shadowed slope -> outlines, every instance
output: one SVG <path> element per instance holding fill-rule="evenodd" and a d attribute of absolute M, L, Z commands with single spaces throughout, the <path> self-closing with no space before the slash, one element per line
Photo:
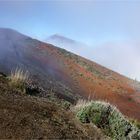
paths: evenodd
<path fill-rule="evenodd" d="M 101 131 L 91 125 L 85 125 L 81 124 L 78 120 L 76 120 L 74 115 L 70 110 L 66 110 L 64 107 L 59 104 L 56 98 L 54 101 L 50 101 L 46 98 L 33 97 L 33 96 L 26 95 L 20 91 L 13 87 L 9 87 L 8 80 L 1 75 L 0 76 L 0 139 L 96 139 L 94 140 L 99 139 L 100 140 L 105 139 L 109 139 L 101 133 Z"/>

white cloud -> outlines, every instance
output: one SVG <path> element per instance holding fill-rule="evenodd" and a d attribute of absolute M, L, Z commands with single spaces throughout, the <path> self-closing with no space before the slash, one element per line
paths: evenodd
<path fill-rule="evenodd" d="M 92 60 L 93 60 L 103 65 L 120 73 L 127 76 L 132 78 L 136 78 L 140 80 L 140 49 L 139 44 L 123 43 L 108 43 L 104 44 L 95 48 L 93 52 L 93 56 Z"/>

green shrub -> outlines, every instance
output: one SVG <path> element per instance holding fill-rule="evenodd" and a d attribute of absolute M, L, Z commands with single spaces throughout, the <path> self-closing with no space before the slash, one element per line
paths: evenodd
<path fill-rule="evenodd" d="M 129 119 L 131 123 L 132 121 L 132 125 L 133 124 L 140 129 L 140 122 L 137 121 L 137 120 L 130 118 Z"/>
<path fill-rule="evenodd" d="M 137 127 L 134 126 L 131 122 L 127 120 L 117 108 L 113 106 L 108 103 L 97 101 L 90 101 L 92 102 L 78 111 L 77 116 L 80 120 L 81 122 L 86 123 L 92 122 L 93 123 L 103 130 L 106 134 L 116 140 L 125 140 L 129 139 L 131 140 L 133 139 L 140 140 L 140 132 Z"/>

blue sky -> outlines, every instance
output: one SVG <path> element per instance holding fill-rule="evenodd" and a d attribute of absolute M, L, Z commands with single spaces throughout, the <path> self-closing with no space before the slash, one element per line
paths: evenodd
<path fill-rule="evenodd" d="M 89 46 L 85 48 L 80 48 L 77 52 L 79 54 L 98 63 L 118 72 L 132 78 L 136 78 L 140 80 L 140 29 L 140 0 L 15 0 L 17 1 L 9 0 L 0 0 L 0 27 L 6 27 L 11 28 L 37 39 L 44 40 L 49 36 L 57 33 L 66 37 L 88 44 Z M 75 49 L 73 53 L 76 53 Z"/>
<path fill-rule="evenodd" d="M 79 41 L 86 43 L 90 45 L 97 44 L 108 41 L 118 41 L 137 40 L 139 39 L 140 25 L 140 1 L 132 0 L 101 0 L 96 1 L 92 0 L 43 0 L 45 1 L 37 0 L 31 1 L 15 0 L 17 1 L 11 0 L 0 0 L 0 27 L 7 27 L 15 29 L 23 33 L 31 36 L 38 39 L 43 40 L 50 35 L 57 33 Z"/>

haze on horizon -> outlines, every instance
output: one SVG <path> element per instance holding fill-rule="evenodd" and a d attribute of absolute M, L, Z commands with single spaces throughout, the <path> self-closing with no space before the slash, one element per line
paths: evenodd
<path fill-rule="evenodd" d="M 5 1 L 0 1 L 0 27 L 5 27 L 14 29 L 22 33 L 38 39 L 43 41 L 49 36 L 57 33 L 77 41 L 82 42 L 90 46 L 89 49 L 86 45 L 86 57 L 95 61 L 107 67 L 125 75 L 129 77 L 134 78 L 140 79 L 140 63 L 139 65 L 140 57 L 140 27 L 139 29 L 140 21 L 140 1 L 118 1 L 112 0 L 108 1 L 78 0 L 57 0 L 49 1 L 51 0 L 41 1 L 7 0 Z M 79 48 L 79 54 L 82 53 Z"/>

